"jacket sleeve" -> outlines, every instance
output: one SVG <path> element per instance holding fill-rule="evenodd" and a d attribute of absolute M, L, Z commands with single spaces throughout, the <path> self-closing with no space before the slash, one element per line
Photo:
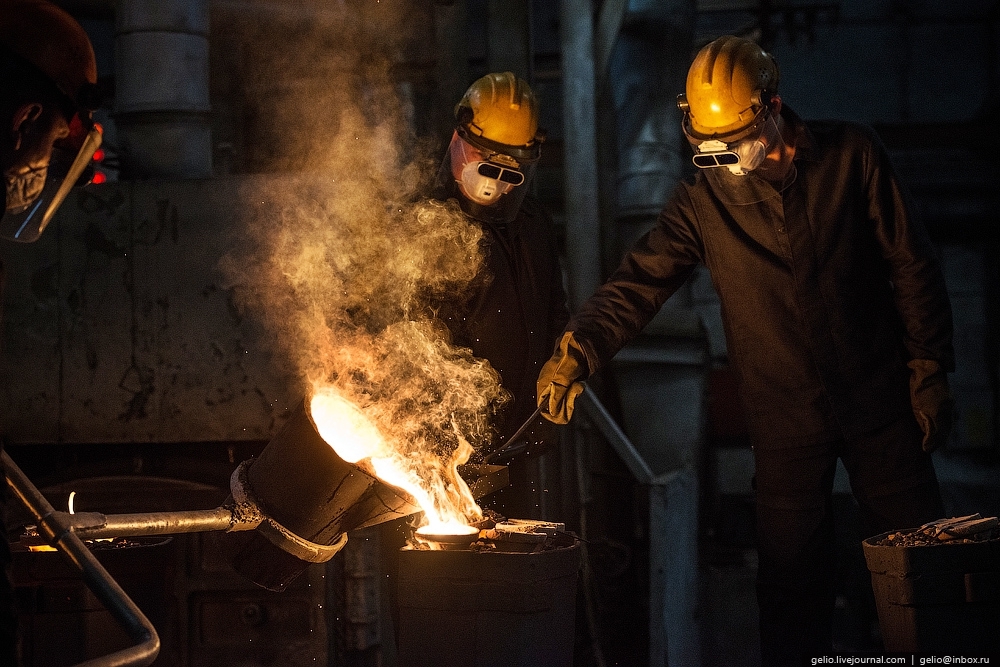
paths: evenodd
<path fill-rule="evenodd" d="M 571 319 L 566 330 L 574 332 L 574 337 L 584 349 L 591 375 L 608 362 L 616 353 L 643 330 L 667 299 L 682 286 L 702 258 L 703 249 L 695 223 L 695 211 L 688 187 L 681 184 L 661 212 L 655 226 L 634 244 L 611 277 L 586 301 Z"/>
<path fill-rule="evenodd" d="M 883 255 L 889 263 L 895 302 L 905 330 L 905 345 L 912 359 L 936 360 L 945 371 L 954 371 L 953 325 L 950 301 L 936 250 L 924 225 L 917 215 L 909 194 L 900 182 L 885 148 L 876 135 L 871 134 L 866 157 L 867 195 L 870 215 L 875 224 L 875 231 Z"/>

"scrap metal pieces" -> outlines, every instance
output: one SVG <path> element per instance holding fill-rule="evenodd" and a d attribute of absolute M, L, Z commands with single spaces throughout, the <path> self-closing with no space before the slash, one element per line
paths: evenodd
<path fill-rule="evenodd" d="M 1000 520 L 996 517 L 983 517 L 978 513 L 959 517 L 944 518 L 929 522 L 914 530 L 889 532 L 880 544 L 884 546 L 921 546 L 945 543 L 957 543 L 980 542 L 1000 538 Z"/>

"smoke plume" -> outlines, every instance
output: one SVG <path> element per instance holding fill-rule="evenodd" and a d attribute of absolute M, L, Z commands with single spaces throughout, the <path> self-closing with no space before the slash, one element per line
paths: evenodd
<path fill-rule="evenodd" d="M 447 496 L 449 469 L 491 438 L 490 418 L 507 398 L 494 369 L 466 349 L 451 345 L 447 329 L 434 316 L 436 303 L 463 298 L 482 266 L 481 230 L 461 213 L 456 203 L 429 200 L 427 195 L 438 161 L 429 146 L 414 137 L 411 107 L 394 77 L 392 60 L 375 54 L 369 42 L 310 48 L 307 42 L 298 44 L 295 57 L 311 60 L 309 72 L 322 71 L 323 77 L 308 76 L 306 87 L 287 99 L 288 107 L 269 97 L 267 105 L 301 160 L 283 175 L 261 178 L 261 191 L 247 206 L 241 244 L 221 263 L 242 312 L 262 322 L 279 356 L 294 372 L 304 396 L 330 391 L 356 406 L 381 435 L 392 456 L 412 467 L 417 478 L 433 478 Z M 293 63 L 286 63 L 286 71 L 302 71 Z"/>

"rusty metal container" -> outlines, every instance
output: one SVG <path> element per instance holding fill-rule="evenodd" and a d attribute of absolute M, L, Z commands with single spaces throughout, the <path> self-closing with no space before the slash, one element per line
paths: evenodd
<path fill-rule="evenodd" d="M 576 589 L 581 558 L 579 542 L 571 545 L 532 553 L 495 551 L 402 549 L 399 554 L 398 598 L 399 615 L 397 644 L 400 663 L 412 667 L 569 667 L 573 664 Z"/>
<path fill-rule="evenodd" d="M 862 541 L 875 595 L 880 627 L 885 649 L 891 652 L 956 652 L 966 654 L 1000 652 L 1000 539 L 979 542 L 908 546 L 879 545 L 889 532 Z"/>

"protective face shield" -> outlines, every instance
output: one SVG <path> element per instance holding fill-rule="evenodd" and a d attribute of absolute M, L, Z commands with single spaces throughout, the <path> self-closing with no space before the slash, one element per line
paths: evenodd
<path fill-rule="evenodd" d="M 797 174 L 773 111 L 764 109 L 752 125 L 744 131 L 730 137 L 701 140 L 691 132 L 688 125 L 684 124 L 685 134 L 695 152 L 692 161 L 702 170 L 713 191 L 727 204 L 742 205 L 752 204 L 776 197 L 794 182 Z"/>
<path fill-rule="evenodd" d="M 91 162 L 101 144 L 102 136 L 100 126 L 76 114 L 71 121 L 69 136 L 54 143 L 48 167 L 36 169 L 11 177 L 5 177 L 7 193 L 7 207 L 0 222 L 0 237 L 19 242 L 32 242 L 38 239 L 73 187 L 89 183 L 93 173 Z"/>
<path fill-rule="evenodd" d="M 510 166 L 510 162 L 504 160 L 507 164 L 500 164 L 490 161 L 489 156 L 462 139 L 456 133 L 457 141 L 453 140 L 451 147 L 452 165 L 461 166 L 461 172 L 456 180 L 462 194 L 477 204 L 484 206 L 492 205 L 502 196 L 511 192 L 514 188 L 523 184 L 525 180 L 524 174 Z"/>
<path fill-rule="evenodd" d="M 481 140 L 474 145 L 462 127 L 454 132 L 448 153 L 451 174 L 460 197 L 460 205 L 466 213 L 477 219 L 500 224 L 513 221 L 524 199 L 535 168 L 535 160 L 519 160 L 512 156 L 483 146 Z"/>
<path fill-rule="evenodd" d="M 545 133 L 538 128 L 538 103 L 530 86 L 510 72 L 496 72 L 485 75 L 472 84 L 455 108 L 456 127 L 439 176 L 439 184 L 445 186 L 448 196 L 458 195 L 459 204 L 465 213 L 479 220 L 496 224 L 510 223 L 515 219 L 526 194 L 539 156 Z"/>
<path fill-rule="evenodd" d="M 61 111 L 69 122 L 70 135 L 52 144 L 48 166 L 43 159 L 35 161 L 28 170 L 14 168 L 4 175 L 7 195 L 7 206 L 0 221 L 0 237 L 30 243 L 38 238 L 73 186 L 89 182 L 88 167 L 101 142 L 101 129 L 90 120 L 90 113 L 100 107 L 101 93 L 97 83 L 96 58 L 87 32 L 68 12 L 47 0 L 6 0 L 0 15 L 0 46 L 14 58 L 20 58 L 41 77 L 50 81 L 65 98 Z M 49 154 L 49 145 L 40 142 L 41 156 Z"/>
<path fill-rule="evenodd" d="M 691 127 L 690 116 L 685 114 L 682 126 L 687 139 L 694 149 L 693 162 L 698 168 L 705 169 L 725 167 L 733 174 L 740 176 L 745 175 L 761 166 L 767 155 L 781 139 L 776 122 L 769 108 L 764 106 L 750 125 L 745 130 L 728 137 L 703 138 L 699 136 Z"/>

